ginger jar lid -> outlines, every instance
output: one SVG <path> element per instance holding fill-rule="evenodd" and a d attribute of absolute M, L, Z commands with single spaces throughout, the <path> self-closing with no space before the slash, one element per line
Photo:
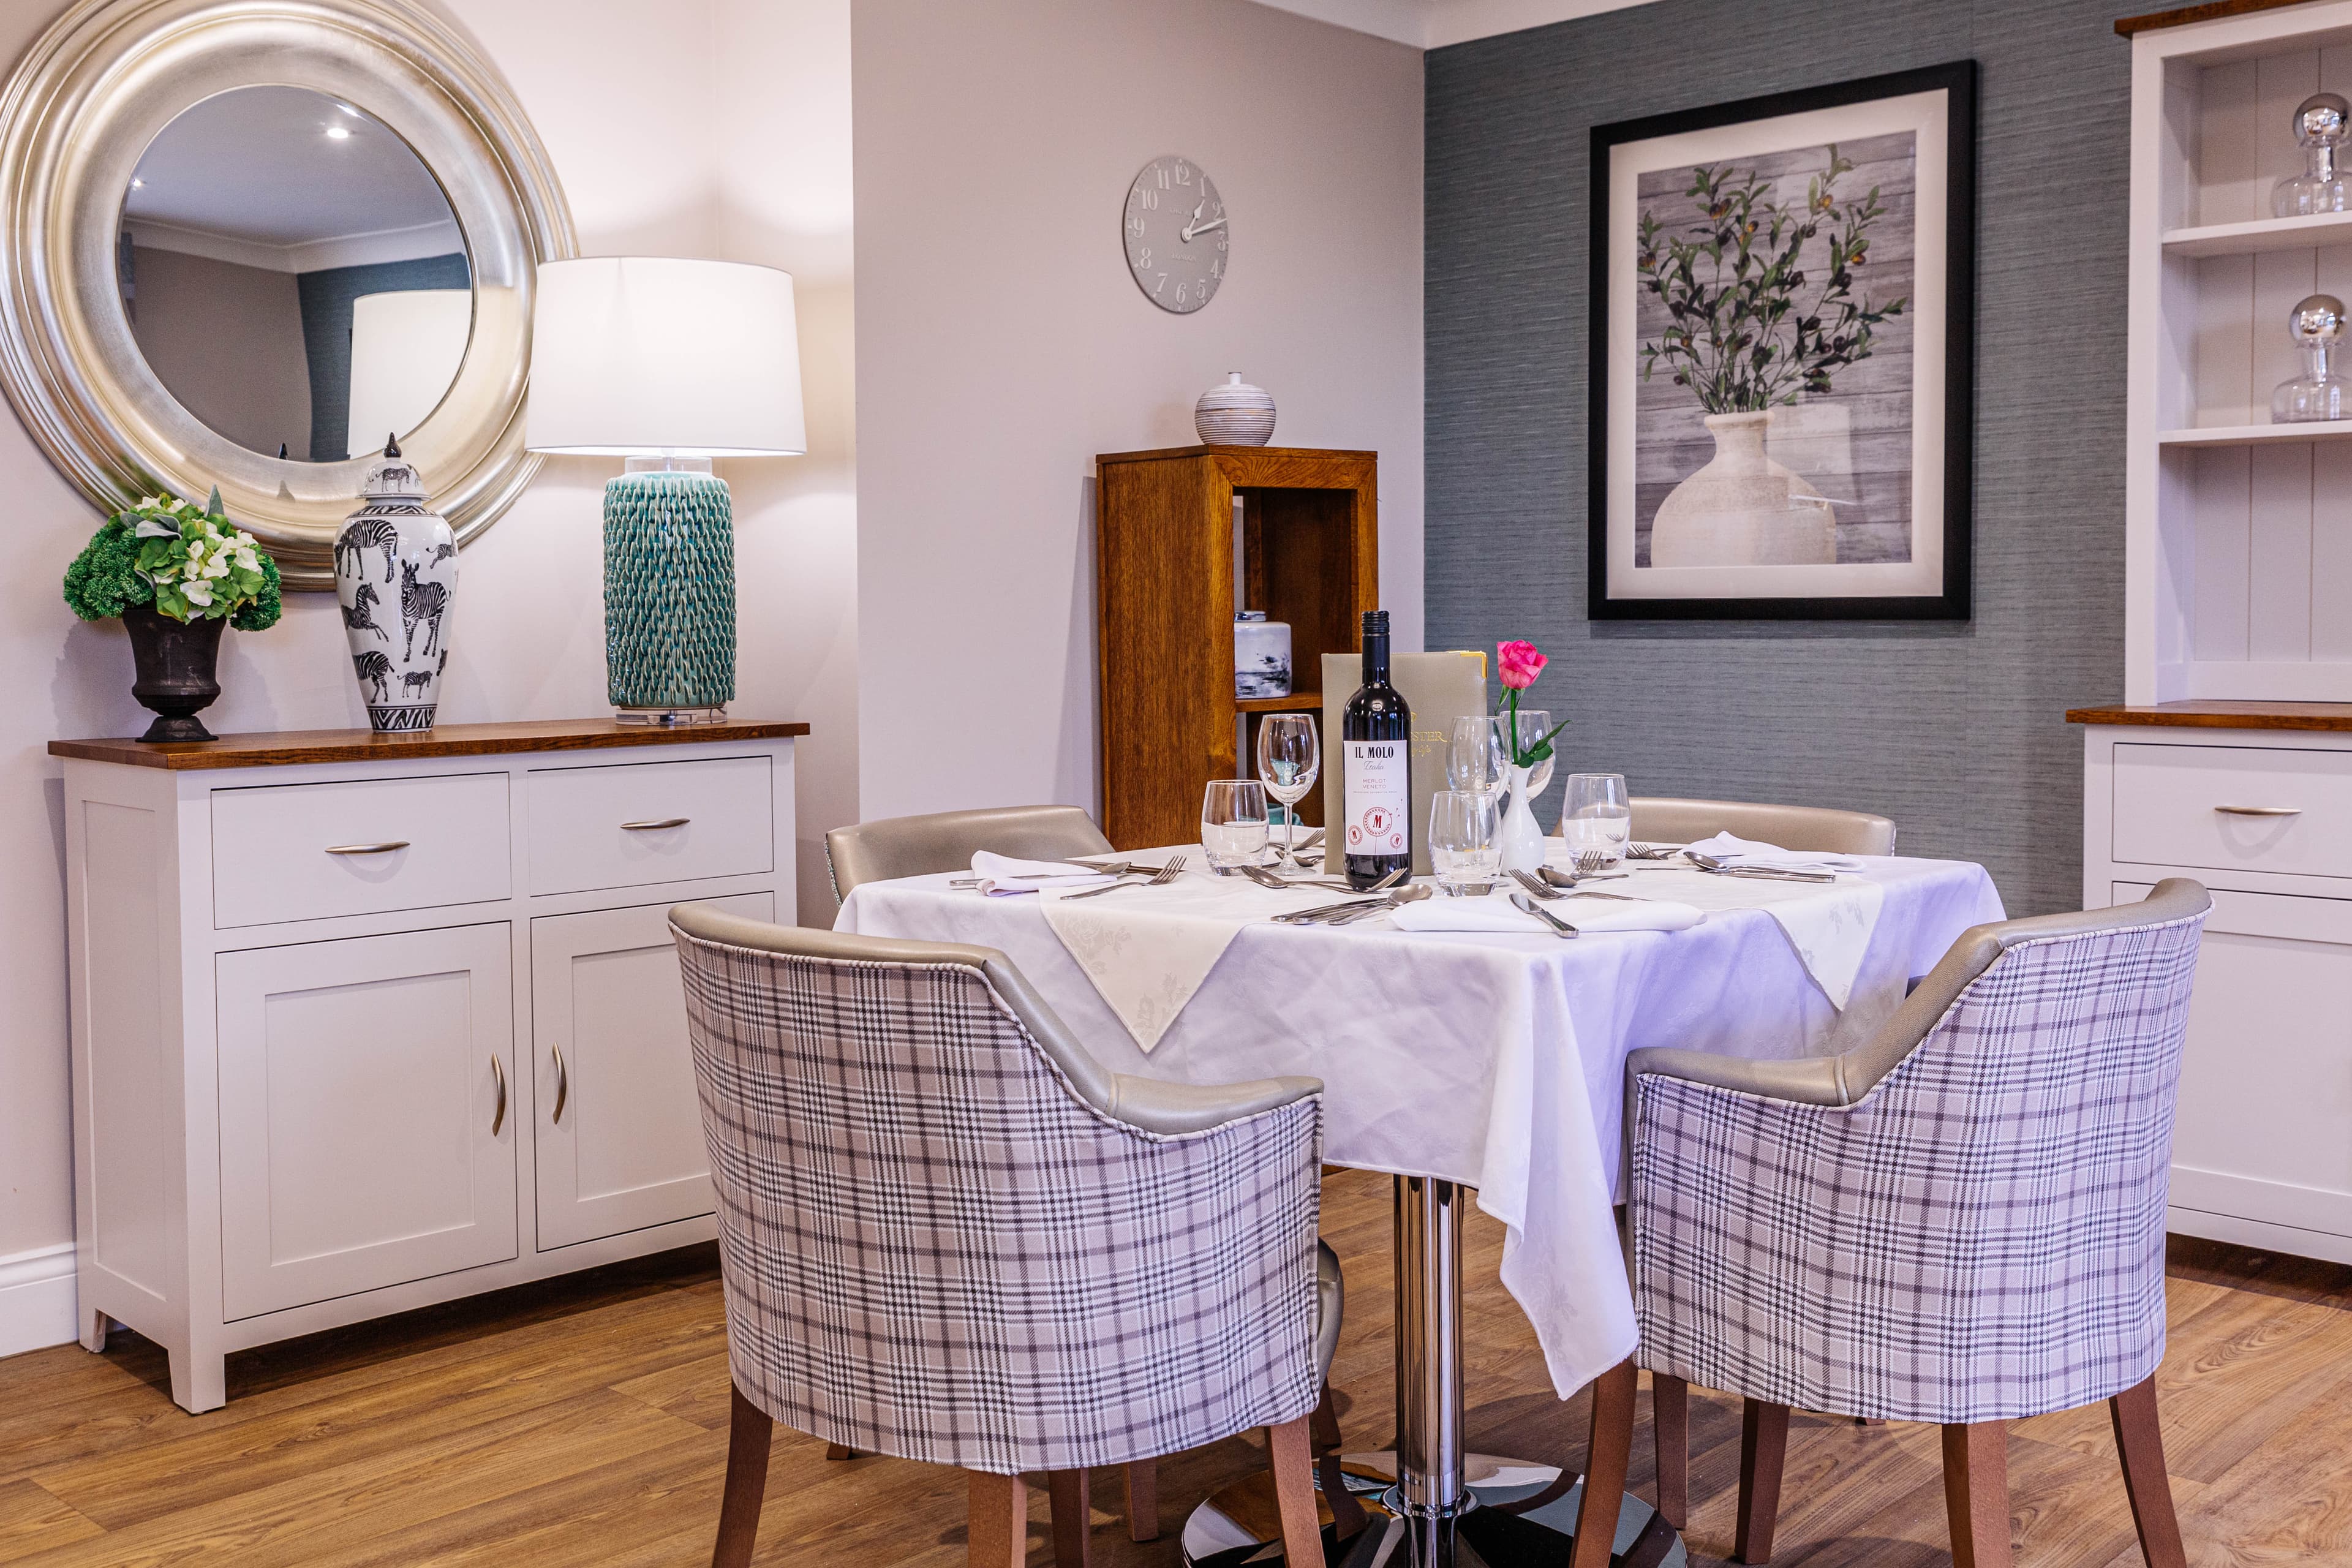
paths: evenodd
<path fill-rule="evenodd" d="M 402 455 L 395 439 L 389 437 L 383 453 L 367 469 L 359 491 L 359 500 L 368 504 L 389 500 L 424 502 L 426 493 L 420 470 Z"/>

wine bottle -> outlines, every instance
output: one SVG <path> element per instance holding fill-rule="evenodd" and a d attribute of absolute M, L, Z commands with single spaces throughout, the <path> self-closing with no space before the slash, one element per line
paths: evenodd
<path fill-rule="evenodd" d="M 1362 685 L 1349 700 L 1342 719 L 1344 865 L 1350 886 L 1361 889 L 1411 865 L 1411 711 L 1402 696 L 1390 683 L 1391 636 L 1387 611 L 1365 612 L 1362 623 Z"/>

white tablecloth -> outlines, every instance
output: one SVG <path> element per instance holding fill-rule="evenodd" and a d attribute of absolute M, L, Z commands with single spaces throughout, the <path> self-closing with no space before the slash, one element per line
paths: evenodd
<path fill-rule="evenodd" d="M 1326 1158 L 1335 1164 L 1452 1180 L 1476 1187 L 1481 1207 L 1508 1226 L 1501 1278 L 1534 1325 L 1562 1398 L 1632 1352 L 1637 1338 L 1612 1210 L 1618 1181 L 1623 1059 L 1637 1047 L 1675 1046 L 1767 1060 L 1841 1050 L 1885 1017 L 1964 929 L 2004 912 L 1987 873 L 1969 863 L 1884 858 L 1864 872 L 1886 895 L 1843 1015 L 1810 976 L 1772 915 L 1755 909 L 1718 911 L 1687 931 L 1591 935 L 1583 940 L 1254 924 L 1243 929 L 1147 1057 L 1046 922 L 1036 898 L 993 899 L 949 888 L 946 875 L 864 885 L 853 891 L 835 922 L 843 931 L 982 944 L 1004 951 L 1111 1070 L 1202 1084 L 1302 1073 L 1325 1081 Z"/>

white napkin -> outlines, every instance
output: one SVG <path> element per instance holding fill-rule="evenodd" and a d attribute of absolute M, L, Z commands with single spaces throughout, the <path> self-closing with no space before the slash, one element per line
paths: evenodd
<path fill-rule="evenodd" d="M 1540 920 L 1520 910 L 1506 897 L 1454 898 L 1441 896 L 1400 905 L 1388 916 L 1398 929 L 1419 932 L 1505 932 L 1512 934 L 1553 934 Z M 1556 917 L 1585 932 L 1679 931 L 1696 925 L 1705 917 L 1702 910 L 1688 904 L 1664 900 L 1618 901 L 1610 900 L 1566 898 L 1545 905 Z"/>
<path fill-rule="evenodd" d="M 1714 875 L 1675 861 L 1643 868 L 1640 874 L 1609 884 L 1609 889 L 1644 899 L 1676 900 L 1709 911 L 1754 909 L 1766 910 L 1783 930 L 1796 953 L 1831 1002 L 1842 1010 L 1847 1005 L 1885 899 L 1885 886 L 1865 875 L 1842 875 L 1833 884 Z"/>
<path fill-rule="evenodd" d="M 1727 865 L 1793 871 L 1857 873 L 1864 869 L 1863 860 L 1853 857 L 1818 852 L 1792 851 L 1763 842 L 1745 840 L 1726 832 L 1686 846 L 1687 849 L 1704 854 Z"/>
<path fill-rule="evenodd" d="M 1107 883 L 1114 879 L 1103 872 L 1084 870 L 1066 862 L 1025 860 L 977 850 L 971 858 L 971 871 L 982 879 L 982 890 L 992 897 L 1036 892 L 1046 887 L 1071 889 Z"/>

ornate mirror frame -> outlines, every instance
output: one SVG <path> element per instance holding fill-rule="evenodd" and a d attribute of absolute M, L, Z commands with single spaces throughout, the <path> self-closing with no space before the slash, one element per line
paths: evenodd
<path fill-rule="evenodd" d="M 331 589 L 331 541 L 352 504 L 369 457 L 323 464 L 282 460 L 237 447 L 182 407 L 148 366 L 120 300 L 115 245 L 121 202 L 133 169 L 156 134 L 189 106 L 225 91 L 262 83 L 309 88 L 350 102 L 401 135 L 441 184 L 466 240 L 476 296 L 473 331 L 455 381 L 430 416 L 401 440 L 463 544 L 488 527 L 525 488 L 541 460 L 522 447 L 535 263 L 576 254 L 572 222 L 551 165 L 518 101 L 494 68 L 445 24 L 408 0 L 79 0 L 30 47 L 0 97 L 0 384 L 50 460 L 105 511 L 159 489 L 200 500 L 217 483 L 228 511 L 278 557 L 289 588 Z"/>

